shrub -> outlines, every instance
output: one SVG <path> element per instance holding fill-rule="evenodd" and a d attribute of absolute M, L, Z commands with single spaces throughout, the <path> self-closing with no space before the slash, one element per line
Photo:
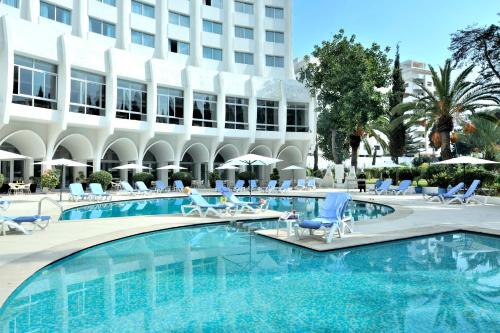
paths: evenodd
<path fill-rule="evenodd" d="M 271 180 L 275 180 L 279 181 L 280 177 L 279 172 L 277 168 L 273 168 L 273 170 L 271 174 L 270 173 L 270 178 Z"/>
<path fill-rule="evenodd" d="M 495 184 L 496 177 L 495 173 L 487 170 L 482 167 L 470 166 L 465 167 L 465 174 L 462 166 L 458 166 L 453 174 L 453 183 L 456 184 L 460 182 L 465 182 L 466 186 L 470 185 L 473 180 L 478 179 L 481 181 L 480 185 L 486 186 L 490 186 Z"/>
<path fill-rule="evenodd" d="M 2 185 L 5 179 L 5 176 L 4 175 L 0 173 L 0 187 Z"/>
<path fill-rule="evenodd" d="M 215 188 L 215 186 L 216 180 L 220 180 L 221 178 L 220 173 L 219 175 L 218 171 L 213 171 L 215 172 L 210 172 L 208 176 L 209 181 L 210 185 L 211 188 Z"/>
<path fill-rule="evenodd" d="M 52 191 L 53 190 L 59 185 L 60 181 L 60 170 L 56 169 L 49 169 L 44 172 L 41 177 L 41 187 L 43 188 L 47 188 Z"/>
<path fill-rule="evenodd" d="M 237 178 L 245 181 L 245 185 L 243 186 L 249 186 L 249 180 L 254 179 L 256 178 L 256 174 L 254 172 L 244 171 L 242 172 L 240 172 L 237 176 Z"/>
<path fill-rule="evenodd" d="M 148 188 L 151 187 L 151 183 L 154 179 L 154 177 L 152 173 L 146 172 L 137 172 L 139 173 L 135 173 L 132 178 L 134 182 L 141 181 L 143 181 Z"/>
<path fill-rule="evenodd" d="M 428 180 L 430 186 L 436 186 L 440 188 L 446 188 L 453 182 L 453 178 L 448 172 L 444 171 L 435 174 L 429 179 Z"/>
<path fill-rule="evenodd" d="M 173 174 L 171 178 L 173 182 L 174 181 L 176 180 L 180 180 L 183 182 L 184 186 L 191 186 L 192 182 L 192 177 L 191 173 L 187 172 L 177 172 Z"/>
<path fill-rule="evenodd" d="M 100 183 L 103 188 L 103 189 L 107 189 L 112 180 L 112 176 L 109 172 L 105 171 L 99 171 L 92 173 L 88 178 L 90 183 Z"/>

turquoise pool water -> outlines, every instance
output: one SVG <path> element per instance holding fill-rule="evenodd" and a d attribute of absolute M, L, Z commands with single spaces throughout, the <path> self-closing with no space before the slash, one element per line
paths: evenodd
<path fill-rule="evenodd" d="M 90 219 L 113 217 L 141 216 L 148 215 L 181 214 L 180 205 L 189 204 L 190 200 L 186 197 L 180 198 L 165 198 L 136 200 L 90 205 L 65 211 L 62 215 L 60 220 Z M 280 211 L 290 211 L 292 207 L 302 214 L 303 217 L 308 218 L 317 216 L 319 208 L 324 199 L 310 198 L 290 198 L 258 196 L 251 199 L 256 202 L 261 198 L 263 198 L 269 201 L 269 209 Z M 394 210 L 390 207 L 378 204 L 358 201 L 354 201 L 349 205 L 348 213 L 353 217 L 355 221 L 377 218 L 393 212 Z M 207 201 L 214 203 L 218 203 L 219 197 L 207 197 Z M 243 197 L 242 200 L 249 200 L 249 197 Z"/>
<path fill-rule="evenodd" d="M 216 225 L 178 229 L 137 236 L 92 248 L 55 263 L 37 273 L 17 289 L 0 312 L 1 332 L 292 332 L 498 332 L 500 325 L 500 238 L 464 233 L 446 234 L 323 253 L 319 253 L 296 247 L 220 224 Z"/>

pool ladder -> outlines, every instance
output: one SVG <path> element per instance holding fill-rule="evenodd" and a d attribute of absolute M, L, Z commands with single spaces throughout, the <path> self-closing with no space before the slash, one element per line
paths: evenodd
<path fill-rule="evenodd" d="M 59 208 L 61 215 L 64 209 L 62 205 L 60 203 L 53 199 L 49 197 L 44 197 L 40 199 L 38 205 L 38 215 L 41 215 L 42 203 L 45 201 L 47 201 Z"/>

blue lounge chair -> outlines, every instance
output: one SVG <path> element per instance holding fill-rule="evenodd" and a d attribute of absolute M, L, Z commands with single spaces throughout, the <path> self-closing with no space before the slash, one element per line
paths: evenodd
<path fill-rule="evenodd" d="M 277 184 L 277 180 L 270 180 L 268 183 L 267 187 L 265 188 L 265 192 L 273 192 L 275 189 Z"/>
<path fill-rule="evenodd" d="M 249 212 L 254 213 L 256 212 L 256 208 L 260 208 L 263 209 L 263 207 L 260 203 L 256 202 L 252 202 L 244 201 L 240 199 L 233 193 L 227 188 L 223 188 L 223 189 L 221 193 L 231 204 L 235 205 L 237 211 L 240 212 L 248 211 Z"/>
<path fill-rule="evenodd" d="M 222 191 L 224 187 L 223 180 L 216 180 L 215 183 L 215 188 L 217 192 L 221 192 Z"/>
<path fill-rule="evenodd" d="M 148 189 L 144 182 L 142 181 L 136 181 L 136 183 L 137 191 L 142 194 L 149 194 L 153 192 L 152 190 Z"/>
<path fill-rule="evenodd" d="M 349 217 L 344 217 L 345 212 L 348 205 L 352 198 L 347 193 L 328 193 L 319 212 L 319 216 L 315 219 L 302 221 L 297 225 L 295 227 L 295 231 L 296 237 L 300 239 L 301 235 L 300 230 L 309 230 L 310 235 L 314 235 L 314 230 L 320 230 L 324 231 L 325 239 L 327 243 L 331 242 L 335 233 L 338 233 L 339 237 L 343 237 L 347 228 L 351 233 L 353 228 L 346 223 L 352 219 Z"/>
<path fill-rule="evenodd" d="M 69 200 L 75 201 L 82 200 L 87 200 L 91 198 L 88 194 L 84 192 L 83 188 L 81 183 L 73 183 L 69 185 L 70 194 L 69 195 Z"/>
<path fill-rule="evenodd" d="M 404 180 L 400 182 L 399 186 L 395 189 L 392 190 L 393 194 L 397 195 L 401 194 L 402 195 L 406 194 L 409 190 L 409 186 L 411 185 L 412 181 L 410 180 Z"/>
<path fill-rule="evenodd" d="M 476 179 L 472 182 L 470 186 L 467 190 L 463 195 L 456 195 L 452 198 L 451 199 L 450 197 L 448 201 L 446 201 L 447 197 L 443 199 L 443 203 L 450 204 L 456 202 L 462 204 L 466 204 L 472 201 L 477 202 L 475 203 L 480 203 L 476 197 L 475 196 L 475 191 L 479 185 L 481 181 Z"/>
<path fill-rule="evenodd" d="M 126 181 L 120 181 L 120 185 L 123 191 L 125 191 L 127 194 L 134 195 L 140 192 L 136 191 L 138 190 L 133 189 L 131 185 Z"/>
<path fill-rule="evenodd" d="M 252 191 L 254 191 L 259 190 L 258 183 L 257 185 L 257 180 L 253 179 L 251 180 L 250 181 L 250 185 L 249 185 Z"/>
<path fill-rule="evenodd" d="M 168 187 L 165 183 L 164 181 L 160 180 L 156 180 L 155 182 L 155 186 L 156 192 L 160 193 L 161 192 L 167 192 L 169 191 Z"/>
<path fill-rule="evenodd" d="M 390 187 L 392 183 L 392 179 L 386 179 L 388 180 L 384 180 L 380 185 L 380 186 L 374 188 L 374 190 L 375 194 L 380 195 L 384 193 L 387 194 L 389 190 L 390 192 Z"/>
<path fill-rule="evenodd" d="M 188 205 L 181 205 L 181 211 L 183 216 L 188 216 L 192 214 L 197 214 L 201 217 L 206 217 L 208 213 L 212 213 L 218 217 L 222 217 L 222 213 L 225 212 L 225 213 L 229 212 L 229 206 L 224 204 L 211 204 L 207 202 L 205 198 L 196 191 L 192 190 L 192 192 L 188 195 L 192 202 Z"/>
<path fill-rule="evenodd" d="M 297 182 L 296 189 L 299 190 L 305 190 L 306 188 L 306 184 L 305 179 L 298 179 Z"/>
<path fill-rule="evenodd" d="M 233 189 L 233 191 L 238 192 L 240 192 L 244 190 L 244 184 L 245 184 L 244 180 L 238 180 L 235 185 Z"/>
<path fill-rule="evenodd" d="M 290 190 L 291 184 L 291 180 L 284 180 L 281 186 L 278 190 L 278 192 L 283 193 L 288 192 Z"/>
<path fill-rule="evenodd" d="M 184 190 L 184 185 L 182 181 L 180 180 L 175 180 L 174 183 L 174 187 L 176 191 L 181 192 Z"/>
<path fill-rule="evenodd" d="M 28 216 L 8 216 L 0 215 L 0 230 L 2 233 L 2 235 L 5 235 L 6 229 L 19 231 L 25 234 L 31 234 L 37 227 L 42 230 L 46 229 L 51 221 L 51 216 L 36 215 Z M 0 204 L 2 209 L 9 206 L 6 200 L 0 200 Z M 32 224 L 33 228 L 32 230 L 28 230 L 21 224 L 28 223 Z"/>
<path fill-rule="evenodd" d="M 307 181 L 307 183 L 306 188 L 309 189 L 316 189 L 316 180 L 313 178 L 312 178 Z"/>
<path fill-rule="evenodd" d="M 104 191 L 103 190 L 102 185 L 99 183 L 90 183 L 89 186 L 90 189 L 93 197 L 97 200 L 98 199 L 106 200 L 107 199 L 111 200 L 112 198 L 112 196 L 108 193 Z"/>
<path fill-rule="evenodd" d="M 437 201 L 444 202 L 445 199 L 450 199 L 454 198 L 457 193 L 464 188 L 464 184 L 465 183 L 461 182 L 443 194 L 435 193 L 429 194 L 425 194 L 424 197 L 426 199 L 430 202 L 433 201 Z"/>

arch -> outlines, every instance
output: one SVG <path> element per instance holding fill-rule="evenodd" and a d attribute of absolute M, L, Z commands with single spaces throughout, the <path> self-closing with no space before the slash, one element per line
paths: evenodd
<path fill-rule="evenodd" d="M 60 146 L 65 148 L 72 154 L 73 159 L 80 160 L 92 160 L 94 157 L 94 153 L 93 146 L 89 139 L 85 135 L 74 133 L 76 134 L 71 134 L 63 138 L 55 145 L 54 150 L 54 154 Z"/>
<path fill-rule="evenodd" d="M 38 134 L 33 131 L 29 130 L 18 130 L 8 135 L 0 141 L 0 146 L 5 142 L 9 143 L 18 149 L 19 153 L 26 156 L 30 157 L 34 159 L 45 159 L 46 155 L 46 145 L 44 141 Z"/>
<path fill-rule="evenodd" d="M 249 151 L 249 153 L 256 154 L 268 157 L 273 157 L 272 150 L 267 146 L 263 145 L 260 145 L 256 146 Z"/>
<path fill-rule="evenodd" d="M 216 157 L 220 154 L 224 161 L 228 161 L 229 160 L 237 157 L 241 155 L 238 149 L 235 145 L 231 144 L 224 144 L 224 145 L 217 149 L 216 154 L 215 152 L 214 157 Z"/>
<path fill-rule="evenodd" d="M 149 145 L 144 151 L 144 155 L 142 156 L 143 160 L 145 156 L 148 151 L 152 153 L 155 157 L 158 163 L 162 164 L 160 163 L 166 164 L 166 162 L 169 162 L 174 160 L 174 150 L 171 145 L 167 141 L 163 140 L 158 140 Z"/>
<path fill-rule="evenodd" d="M 181 162 L 186 154 L 186 153 L 190 153 L 188 154 L 193 158 L 193 162 L 208 162 L 210 158 L 210 155 L 209 150 L 204 144 L 200 143 L 194 143 L 185 148 L 182 155 L 181 156 Z"/>
<path fill-rule="evenodd" d="M 138 152 L 137 148 L 135 144 L 131 139 L 125 138 L 120 138 L 113 141 L 108 145 L 106 147 L 103 151 L 102 157 L 103 159 L 108 149 L 112 149 L 116 153 L 120 160 L 124 162 L 133 161 L 138 161 Z"/>
<path fill-rule="evenodd" d="M 289 165 L 293 164 L 297 164 L 301 165 L 303 162 L 302 152 L 298 147 L 294 146 L 287 146 L 280 150 L 280 151 L 277 156 L 278 159 L 282 159 L 284 161 L 279 163 L 288 163 Z"/>

